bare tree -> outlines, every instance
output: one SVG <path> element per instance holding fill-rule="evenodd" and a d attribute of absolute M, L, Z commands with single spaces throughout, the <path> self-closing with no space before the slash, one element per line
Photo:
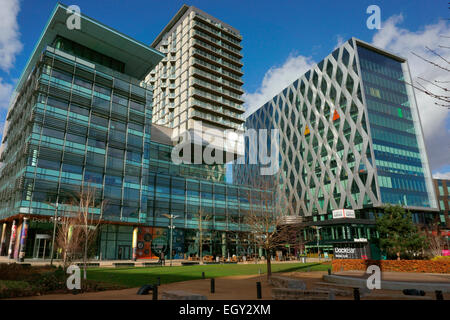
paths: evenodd
<path fill-rule="evenodd" d="M 77 220 L 80 231 L 79 235 L 81 239 L 83 268 L 85 280 L 87 278 L 87 274 L 86 270 L 89 257 L 88 251 L 92 245 L 102 220 L 103 212 L 106 205 L 106 201 L 97 198 L 97 193 L 95 188 L 88 184 L 89 185 L 82 185 L 81 190 L 72 201 L 71 205 Z"/>
<path fill-rule="evenodd" d="M 431 228 L 426 229 L 425 228 L 424 233 L 426 237 L 426 242 L 427 248 L 432 256 L 433 257 L 442 255 L 442 251 L 444 247 L 444 237 L 441 235 L 441 231 L 438 225 L 434 224 Z"/>
<path fill-rule="evenodd" d="M 203 251 L 202 253 L 203 245 L 203 239 L 205 228 L 204 229 L 204 224 L 208 222 L 211 218 L 211 216 L 207 214 L 206 215 L 202 209 L 200 209 L 197 213 L 198 226 L 199 238 L 199 254 L 200 264 L 203 264 Z"/>
<path fill-rule="evenodd" d="M 416 83 L 407 83 L 417 90 L 429 96 L 435 100 L 435 104 L 441 107 L 445 107 L 450 109 L 450 80 L 436 80 L 431 81 L 422 77 L 418 77 Z M 426 50 L 430 53 L 437 58 L 437 62 L 434 61 L 419 54 L 412 52 L 412 54 L 430 65 L 430 67 L 439 70 L 443 71 L 447 73 L 447 79 L 450 77 L 450 62 L 444 55 L 439 53 L 437 49 L 432 49 L 426 46 Z M 450 48 L 449 46 L 438 45 L 438 48 L 444 50 L 449 50 Z M 450 37 L 442 35 L 441 38 L 449 39 Z M 432 85 L 429 88 L 426 87 L 426 84 Z"/>
<path fill-rule="evenodd" d="M 279 192 L 277 192 L 276 187 L 272 187 L 270 181 L 263 181 L 259 183 L 259 188 L 250 191 L 248 195 L 248 200 L 251 208 L 244 218 L 244 223 L 249 232 L 254 235 L 254 240 L 257 246 L 263 248 L 267 253 L 266 264 L 267 262 L 267 277 L 270 278 L 272 274 L 271 269 L 271 255 L 272 251 L 281 246 L 289 243 L 292 238 L 293 227 L 287 224 L 284 215 L 286 208 L 280 202 L 278 198 Z M 258 195 L 256 200 L 252 195 L 253 192 Z"/>
<path fill-rule="evenodd" d="M 81 229 L 79 228 L 79 224 L 78 216 L 74 215 L 64 209 L 59 218 L 57 229 L 56 243 L 59 249 L 61 250 L 62 260 L 64 270 L 69 266 L 72 261 L 76 259 L 77 255 L 81 250 L 81 235 L 80 237 Z"/>

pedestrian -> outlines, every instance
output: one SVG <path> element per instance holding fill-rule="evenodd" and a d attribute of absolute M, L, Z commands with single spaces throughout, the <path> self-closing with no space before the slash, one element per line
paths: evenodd
<path fill-rule="evenodd" d="M 161 260 L 161 264 L 164 265 L 165 265 L 165 259 L 164 252 L 161 252 L 161 256 L 160 254 Z"/>

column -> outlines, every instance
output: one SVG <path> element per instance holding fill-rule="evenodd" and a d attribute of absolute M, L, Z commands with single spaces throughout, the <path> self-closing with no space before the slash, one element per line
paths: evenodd
<path fill-rule="evenodd" d="M 138 231 L 138 227 L 136 227 L 133 229 L 132 246 L 132 257 L 133 261 L 136 261 L 137 259 L 137 245 Z"/>
<path fill-rule="evenodd" d="M 5 222 L 2 227 L 2 232 L 0 244 L 0 256 L 3 256 L 6 252 L 6 231 L 7 223 Z"/>
<path fill-rule="evenodd" d="M 28 233 L 29 224 L 29 220 L 28 218 L 24 218 L 22 225 L 21 232 L 20 240 L 19 259 L 20 262 L 23 262 L 25 257 L 26 249 L 26 244 Z"/>
<path fill-rule="evenodd" d="M 224 231 L 222 234 L 222 241 L 221 243 L 222 247 L 221 246 L 222 250 L 222 256 L 225 260 L 226 254 L 226 234 Z"/>
<path fill-rule="evenodd" d="M 16 239 L 17 231 L 16 220 L 13 220 L 11 228 L 10 243 L 9 242 L 8 256 L 11 260 L 12 259 L 14 258 L 14 250 Z"/>

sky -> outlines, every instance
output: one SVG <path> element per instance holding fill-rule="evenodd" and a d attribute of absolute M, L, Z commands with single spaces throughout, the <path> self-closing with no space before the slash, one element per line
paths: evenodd
<path fill-rule="evenodd" d="M 442 66 L 450 67 L 444 60 L 450 61 L 450 13 L 447 0 L 420 1 L 410 0 L 385 1 L 363 0 L 322 1 L 250 0 L 231 1 L 219 0 L 177 1 L 143 0 L 68 0 L 65 5 L 78 5 L 83 13 L 142 42 L 150 44 L 183 4 L 193 5 L 240 30 L 243 37 L 244 104 L 249 111 L 260 106 L 275 95 L 341 44 L 351 37 L 355 37 L 407 58 L 414 81 L 419 81 L 419 77 L 432 81 L 449 81 L 449 72 L 429 64 L 414 55 L 415 53 Z M 0 0 L 0 133 L 3 132 L 3 124 L 12 91 L 57 1 L 46 0 Z M 431 169 L 435 177 L 450 179 L 450 109 L 436 106 L 430 97 L 416 91 L 416 95 Z M 366 23 L 371 14 L 366 12 L 370 4 L 380 7 L 381 29 L 369 29 Z M 442 59 L 427 50 L 426 46 L 438 52 Z M 421 82 L 429 90 L 434 85 Z"/>

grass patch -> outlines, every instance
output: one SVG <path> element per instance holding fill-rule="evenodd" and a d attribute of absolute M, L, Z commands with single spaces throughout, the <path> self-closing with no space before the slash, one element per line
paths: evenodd
<path fill-rule="evenodd" d="M 195 265 L 191 266 L 155 267 L 113 268 L 102 268 L 88 269 L 87 279 L 91 280 L 120 285 L 127 287 L 139 287 L 145 284 L 151 284 L 156 283 L 159 275 L 161 280 L 161 284 L 200 279 L 202 278 L 202 272 L 205 272 L 205 278 L 213 278 L 229 276 L 258 274 L 260 269 L 262 274 L 267 272 L 267 268 L 266 264 L 244 264 L 228 265 Z M 316 271 L 325 271 L 329 268 L 331 268 L 331 264 L 309 263 L 305 264 L 299 263 L 287 263 L 283 264 L 272 264 L 272 272 L 297 272 Z"/>

